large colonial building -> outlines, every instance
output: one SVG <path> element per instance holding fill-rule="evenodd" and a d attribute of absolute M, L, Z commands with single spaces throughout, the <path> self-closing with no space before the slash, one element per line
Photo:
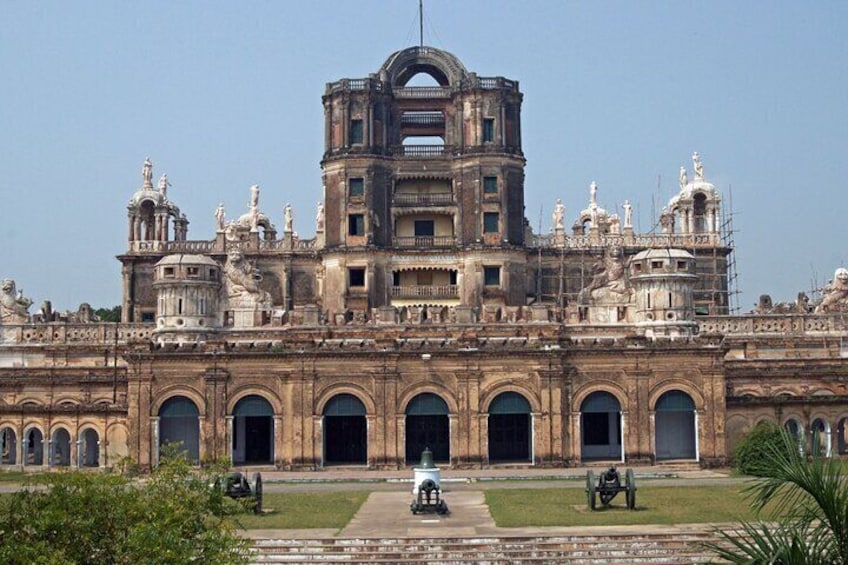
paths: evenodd
<path fill-rule="evenodd" d="M 292 230 L 292 209 L 287 206 L 281 231 L 260 208 L 260 188 L 251 186 L 249 210 L 231 222 L 219 207 L 214 237 L 189 240 L 187 218 L 172 201 L 164 175 L 154 187 L 152 162 L 144 162 L 141 185 L 128 203 L 128 247 L 120 257 L 123 278 L 122 323 L 97 323 L 84 305 L 74 316 L 57 316 L 46 305 L 34 316 L 11 280 L 3 281 L 0 332 L 0 464 L 32 468 L 113 466 L 126 456 L 144 466 L 155 464 L 164 443 L 180 443 L 193 459 L 231 458 L 235 463 L 310 470 L 340 464 L 394 469 L 417 461 L 426 445 L 438 460 L 455 467 L 515 464 L 558 466 L 605 460 L 644 463 L 671 460 L 713 465 L 725 463 L 736 440 L 759 420 L 777 421 L 806 442 L 815 428 L 831 454 L 845 454 L 848 411 L 848 321 L 848 272 L 838 272 L 819 304 L 763 305 L 754 315 L 730 315 L 728 277 L 731 246 L 723 236 L 721 199 L 696 152 L 691 171 L 680 168 L 680 191 L 669 200 L 655 233 L 634 234 L 631 204 L 620 202 L 623 218 L 602 208 L 594 182 L 585 207 L 567 227 L 562 204 L 556 203 L 549 234 L 533 234 L 524 215 L 524 165 L 521 124 L 522 94 L 515 79 L 477 76 L 450 53 L 426 46 L 396 51 L 369 77 L 328 83 L 324 95 L 323 189 L 313 239 L 299 239 Z M 420 73 L 433 78 L 434 86 L 409 86 Z"/>

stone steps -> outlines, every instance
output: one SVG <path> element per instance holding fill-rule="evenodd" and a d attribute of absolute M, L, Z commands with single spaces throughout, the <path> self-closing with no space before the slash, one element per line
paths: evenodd
<path fill-rule="evenodd" d="M 707 531 L 702 533 L 571 535 L 518 537 L 398 538 L 271 539 L 253 540 L 253 562 L 259 564 L 296 564 L 301 563 L 346 564 L 407 564 L 456 565 L 469 563 L 482 564 L 530 564 L 553 563 L 583 564 L 624 563 L 662 563 L 673 564 L 704 563 L 712 558 L 711 554 L 700 547 L 699 543 L 716 539 Z"/>

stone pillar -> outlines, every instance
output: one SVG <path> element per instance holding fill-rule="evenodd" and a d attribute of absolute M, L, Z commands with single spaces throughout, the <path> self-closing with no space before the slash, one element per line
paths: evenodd
<path fill-rule="evenodd" d="M 232 464 L 233 462 L 234 456 L 232 448 L 233 444 L 234 419 L 234 415 L 226 415 L 225 418 L 226 427 L 225 444 L 225 450 L 224 455 Z"/>
<path fill-rule="evenodd" d="M 282 468 L 283 464 L 283 429 L 283 418 L 282 414 L 274 414 L 272 423 L 273 443 L 273 453 L 272 455 L 275 468 Z"/>
<path fill-rule="evenodd" d="M 151 439 L 150 446 L 150 454 L 149 461 L 151 466 L 158 466 L 159 462 L 159 447 L 160 419 L 158 416 L 150 417 L 150 435 Z"/>

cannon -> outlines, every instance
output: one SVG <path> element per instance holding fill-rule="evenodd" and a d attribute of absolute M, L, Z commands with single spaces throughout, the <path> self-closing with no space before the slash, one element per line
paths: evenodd
<path fill-rule="evenodd" d="M 418 487 L 417 498 L 413 500 L 409 508 L 414 515 L 423 512 L 434 512 L 440 515 L 445 515 L 448 511 L 447 503 L 441 499 L 440 492 L 440 488 L 432 479 L 425 479 Z"/>
<path fill-rule="evenodd" d="M 248 482 L 247 477 L 242 473 L 238 472 L 234 472 L 222 477 L 216 478 L 212 488 L 221 489 L 224 495 L 230 498 L 238 500 L 246 498 L 252 500 L 253 513 L 260 514 L 262 511 L 262 501 L 263 497 L 262 478 L 259 472 L 253 474 L 252 481 Z"/>
<path fill-rule="evenodd" d="M 596 510 L 596 501 L 599 496 L 602 505 L 609 506 L 611 502 L 619 492 L 626 492 L 626 507 L 631 510 L 635 509 L 636 503 L 636 489 L 635 477 L 632 469 L 627 469 L 625 475 L 625 481 L 623 485 L 621 483 L 621 478 L 619 473 L 614 466 L 599 474 L 597 484 L 595 484 L 595 477 L 593 471 L 589 470 L 587 473 L 587 478 L 586 489 L 589 509 Z"/>

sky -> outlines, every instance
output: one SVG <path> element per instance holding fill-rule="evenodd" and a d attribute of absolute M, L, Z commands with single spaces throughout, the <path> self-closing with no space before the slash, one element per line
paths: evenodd
<path fill-rule="evenodd" d="M 418 44 L 418 0 L 372 0 L 312 2 L 187 0 L 179 2 L 92 0 L 87 2 L 0 0 L 0 278 L 12 278 L 36 306 L 50 299 L 55 309 L 75 309 L 83 301 L 97 308 L 121 303 L 120 263 L 114 257 L 126 250 L 127 201 L 140 186 L 142 162 L 150 156 L 155 181 L 164 172 L 172 183 L 168 195 L 190 219 L 189 240 L 214 238 L 214 209 L 223 202 L 231 219 L 247 211 L 250 184 L 261 185 L 260 207 L 281 229 L 284 204 L 292 203 L 295 229 L 303 238 L 313 237 L 316 202 L 320 199 L 324 125 L 321 98 L 326 83 L 343 78 L 363 78 L 378 70 L 392 52 Z M 678 191 L 679 166 L 692 168 L 691 153 L 701 153 L 706 178 L 722 192 L 725 219 L 732 219 L 739 307 L 745 313 L 764 292 L 783 302 L 826 282 L 848 259 L 846 138 L 848 134 L 848 2 L 727 1 L 573 2 L 563 1 L 425 0 L 424 43 L 454 53 L 470 72 L 518 80 L 524 96 L 522 111 L 526 215 L 535 231 L 548 232 L 555 199 L 563 199 L 569 224 L 588 203 L 590 181 L 599 183 L 598 204 L 615 211 L 628 198 L 633 205 L 637 231 L 651 231 L 661 207 Z"/>

